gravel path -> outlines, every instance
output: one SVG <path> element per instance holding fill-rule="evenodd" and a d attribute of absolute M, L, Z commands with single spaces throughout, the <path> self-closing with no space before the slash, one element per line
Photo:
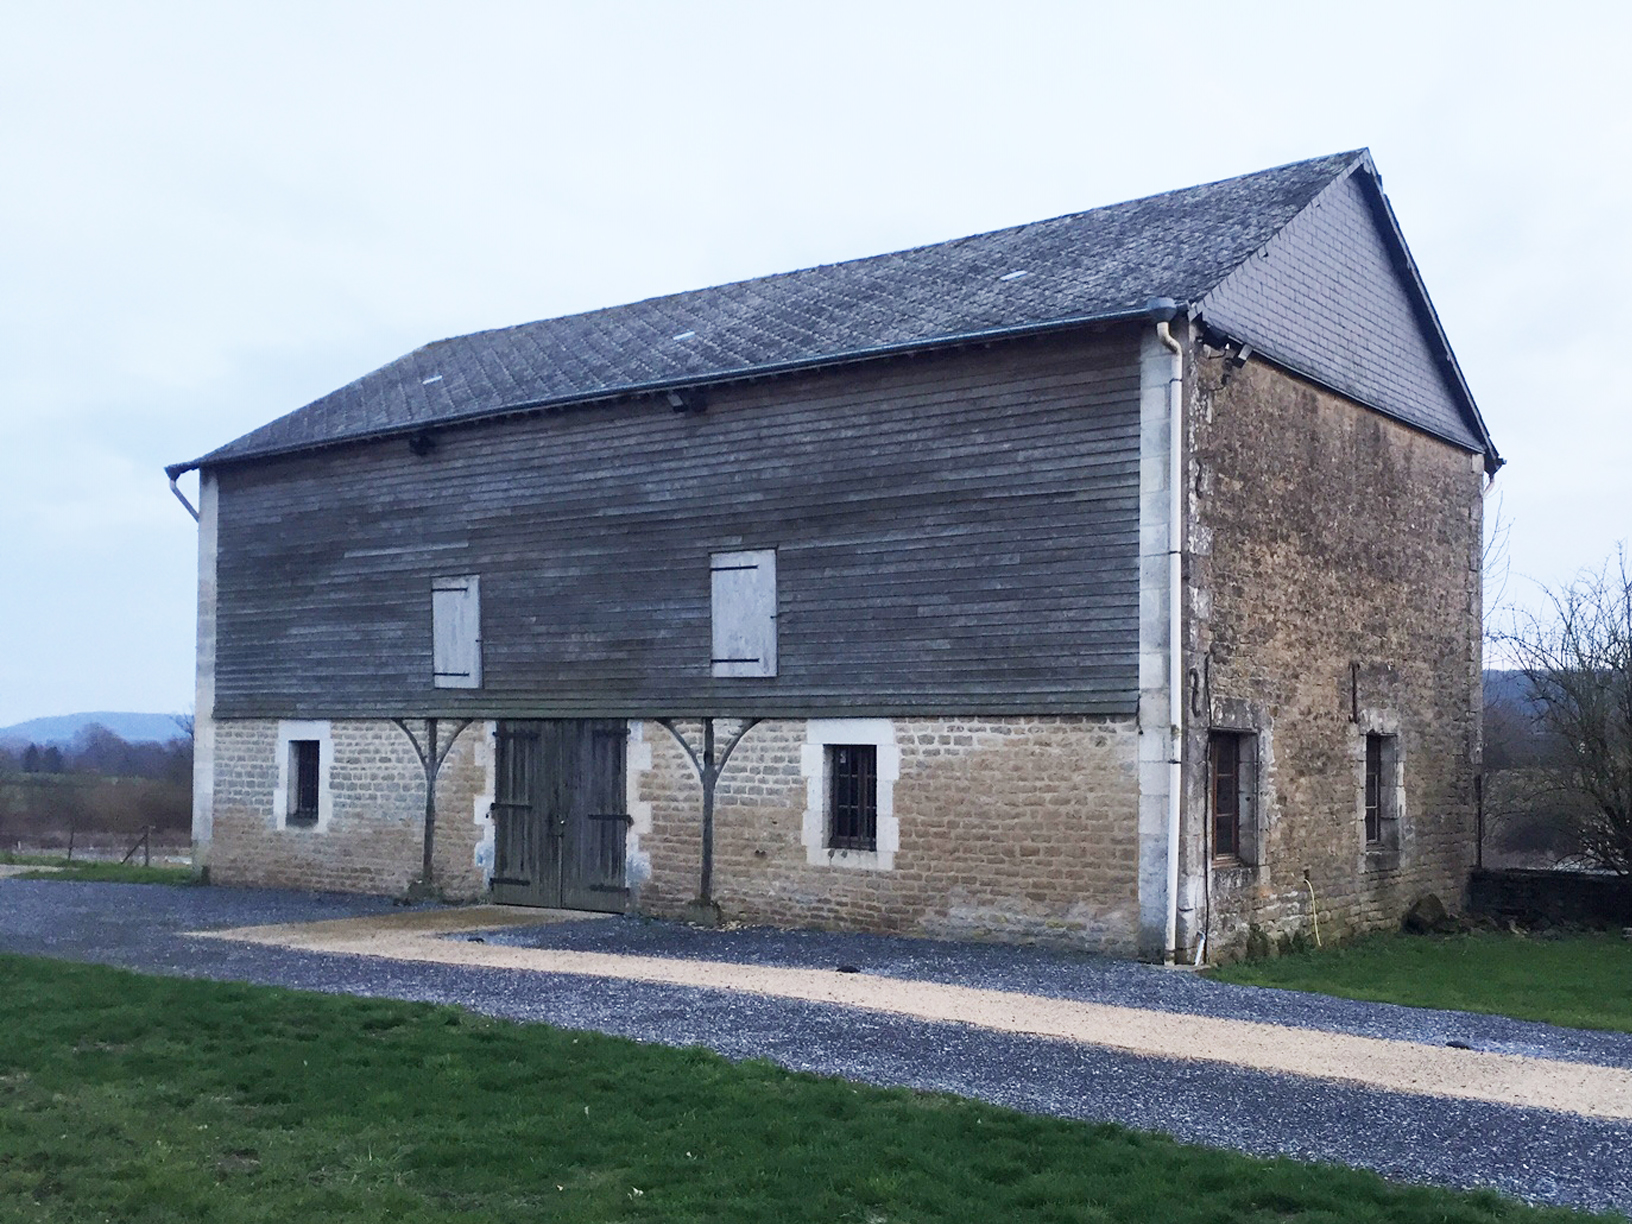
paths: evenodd
<path fill-rule="evenodd" d="M 636 918 L 539 924 L 484 935 L 485 942 L 533 948 L 631 954 L 826 969 L 848 966 L 872 975 L 1021 992 L 1039 996 L 1268 1023 L 1436 1045 L 1457 1041 L 1475 1050 L 1584 1062 L 1632 1070 L 1632 1035 L 1569 1029 L 1503 1017 L 1348 1000 L 1297 992 L 1220 983 L 1197 974 L 1083 954 L 991 944 L 958 943 L 894 936 L 747 928 L 714 931 Z"/>
<path fill-rule="evenodd" d="M 1573 1060 L 1563 1061 L 1247 1020 L 1079 1001 L 1004 989 L 865 973 L 853 965 L 819 967 L 494 944 L 471 932 L 554 924 L 568 915 L 543 918 L 541 912 L 490 906 L 214 931 L 212 937 L 320 953 L 339 953 L 379 960 L 626 980 L 747 993 L 1080 1043 L 1165 1059 L 1199 1060 L 1303 1077 L 1348 1082 L 1389 1091 L 1474 1100 L 1632 1123 L 1632 1071 Z"/>
<path fill-rule="evenodd" d="M 1632 1212 L 1632 1123 L 1360 1085 L 1150 1054 L 831 1003 L 697 986 L 463 964 L 369 958 L 189 936 L 184 932 L 390 914 L 391 904 L 367 899 L 260 891 L 0 880 L 0 949 L 116 964 L 152 971 L 272 983 L 320 990 L 459 1003 L 487 1013 L 676 1044 L 705 1044 L 732 1058 L 764 1057 L 798 1069 L 974 1096 L 1034 1112 L 1112 1121 L 1212 1145 L 1369 1167 L 1394 1178 L 1462 1186 L 1491 1186 L 1528 1199 Z M 1220 985 L 1187 974 L 1069 954 L 880 937 L 761 931 L 704 932 L 634 919 L 584 919 L 466 936 L 485 957 L 511 947 L 827 971 L 855 967 L 862 978 L 890 978 L 1144 1009 L 1180 1022 L 1187 1016 L 1275 1023 L 1320 1033 L 1401 1038 L 1432 1045 L 1458 1039 L 1481 1050 L 1558 1060 L 1591 1078 L 1593 1063 L 1605 1068 L 1605 1086 L 1632 1065 L 1632 1035 L 1589 1034 L 1497 1018 L 1400 1008 Z"/>

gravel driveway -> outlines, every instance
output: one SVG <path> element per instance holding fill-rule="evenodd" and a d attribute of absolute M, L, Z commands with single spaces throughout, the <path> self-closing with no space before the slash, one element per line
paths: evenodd
<path fill-rule="evenodd" d="M 1390 1177 L 1455 1186 L 1491 1186 L 1527 1199 L 1632 1212 L 1632 1123 L 1565 1112 L 1398 1091 L 1182 1057 L 1153 1056 L 1096 1044 L 830 1002 L 721 988 L 523 968 L 341 954 L 191 935 L 187 932 L 402 914 L 384 900 L 302 893 L 0 879 L 0 950 L 108 963 L 148 971 L 461 1004 L 486 1013 L 679 1045 L 702 1044 L 733 1058 L 764 1057 L 797 1069 L 973 1096 L 1032 1112 L 1122 1123 L 1204 1144 L 1371 1168 Z M 1606 1099 L 1632 1068 L 1632 1035 L 1587 1033 L 1501 1018 L 1404 1008 L 1219 984 L 1174 971 L 1087 956 L 990 945 L 958 945 L 891 937 L 757 930 L 703 931 L 637 919 L 588 918 L 451 936 L 491 963 L 507 948 L 824 971 L 836 980 L 898 979 L 904 993 L 917 981 L 1058 1000 L 1145 1010 L 1166 1024 L 1194 1015 L 1198 1043 L 1208 1030 L 1201 1018 L 1279 1024 L 1300 1031 L 1416 1042 L 1436 1048 L 1454 1040 L 1484 1051 L 1574 1065 L 1553 1068 L 1594 1084 L 1599 1066 Z"/>

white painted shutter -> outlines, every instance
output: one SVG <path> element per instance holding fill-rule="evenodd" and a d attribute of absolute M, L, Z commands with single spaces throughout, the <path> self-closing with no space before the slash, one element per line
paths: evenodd
<path fill-rule="evenodd" d="M 775 549 L 713 554 L 711 560 L 712 619 L 712 674 L 717 677 L 769 677 L 777 675 L 777 601 Z"/>
<path fill-rule="evenodd" d="M 479 688 L 482 684 L 479 581 L 476 575 L 458 577 L 436 578 L 432 580 L 433 660 L 434 687 L 451 688 Z"/>

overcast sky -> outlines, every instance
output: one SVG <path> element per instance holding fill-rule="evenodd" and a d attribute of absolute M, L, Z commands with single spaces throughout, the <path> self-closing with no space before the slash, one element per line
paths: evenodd
<path fill-rule="evenodd" d="M 1625 365 L 1632 283 L 1632 5 L 1181 5 L 984 3 L 729 4 L 79 3 L 8 0 L 0 27 L 0 638 L 0 723 L 87 709 L 186 710 L 192 703 L 196 527 L 170 494 L 161 466 L 197 456 L 432 339 L 964 235 L 1367 145 L 1507 467 L 1494 485 L 1512 527 L 1510 600 L 1600 562 L 1632 531 L 1632 398 Z"/>

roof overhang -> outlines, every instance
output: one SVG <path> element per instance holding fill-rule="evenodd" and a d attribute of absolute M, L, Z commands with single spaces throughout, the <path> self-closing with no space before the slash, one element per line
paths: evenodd
<path fill-rule="evenodd" d="M 810 372 L 883 359 L 1047 335 L 1085 328 L 1099 328 L 1126 322 L 1167 320 L 1186 305 L 1156 296 L 1137 307 L 886 344 L 807 359 L 728 370 L 712 371 L 671 379 L 601 388 L 591 393 L 505 403 L 462 414 L 450 414 L 431 421 L 409 423 L 310 442 L 230 455 L 230 445 L 192 460 L 168 465 L 164 470 L 172 481 L 192 470 L 254 462 L 362 442 L 400 437 L 528 413 L 559 410 L 621 400 L 646 398 Z"/>

